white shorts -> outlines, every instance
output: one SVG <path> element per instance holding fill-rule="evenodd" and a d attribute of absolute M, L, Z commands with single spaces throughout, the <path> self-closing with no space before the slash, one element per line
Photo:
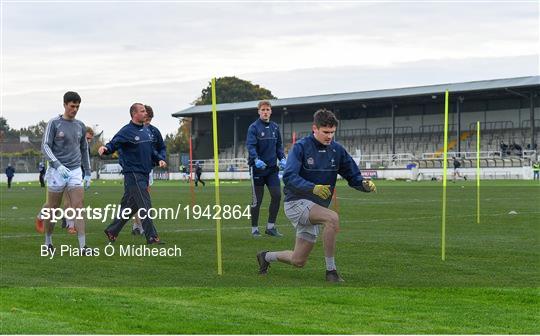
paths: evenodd
<path fill-rule="evenodd" d="M 316 204 L 310 200 L 304 199 L 299 200 L 284 202 L 284 211 L 287 218 L 289 219 L 296 230 L 296 237 L 301 238 L 305 240 L 310 242 L 315 243 L 320 232 L 319 225 L 312 225 L 309 219 L 309 215 L 311 208 Z"/>
<path fill-rule="evenodd" d="M 67 187 L 83 187 L 82 170 L 80 167 L 76 169 L 70 171 L 68 179 L 64 179 L 55 168 L 49 167 L 46 172 L 45 179 L 47 182 L 48 190 L 54 192 L 62 192 Z"/>

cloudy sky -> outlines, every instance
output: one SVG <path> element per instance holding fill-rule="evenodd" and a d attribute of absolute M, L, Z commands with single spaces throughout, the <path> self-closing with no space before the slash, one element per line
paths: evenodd
<path fill-rule="evenodd" d="M 510 77 L 539 75 L 540 25 L 538 1 L 486 2 L 403 1 L 399 2 L 197 2 L 42 2 L 2 2 L 2 113 L 12 127 L 18 128 L 49 119 L 62 111 L 62 94 L 68 90 L 78 91 L 83 99 L 79 116 L 87 125 L 98 125 L 108 139 L 129 119 L 129 106 L 134 102 L 143 102 L 153 106 L 156 113 L 154 124 L 165 133 L 174 132 L 178 123 L 169 114 L 190 106 L 211 78 L 234 75 L 266 87 L 280 98 Z"/>

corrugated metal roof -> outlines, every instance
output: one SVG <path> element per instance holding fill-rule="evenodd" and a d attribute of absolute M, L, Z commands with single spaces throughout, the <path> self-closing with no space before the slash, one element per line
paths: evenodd
<path fill-rule="evenodd" d="M 409 97 L 440 93 L 447 90 L 454 93 L 458 93 L 493 89 L 514 88 L 518 87 L 540 85 L 540 76 L 523 77 L 499 79 L 434 85 L 414 87 L 378 90 L 310 96 L 278 99 L 270 100 L 273 107 L 279 107 L 299 105 L 343 102 L 350 101 L 367 101 L 373 99 L 395 98 L 402 97 Z M 245 110 L 257 108 L 258 101 L 249 101 L 247 102 L 218 104 L 217 108 L 219 112 Z M 211 112 L 211 105 L 202 105 L 191 107 L 172 114 L 175 117 L 180 117 L 184 115 L 188 115 Z"/>

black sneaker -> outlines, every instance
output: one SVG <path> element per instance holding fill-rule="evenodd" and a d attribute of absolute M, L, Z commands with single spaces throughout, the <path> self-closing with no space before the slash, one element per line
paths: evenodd
<path fill-rule="evenodd" d="M 336 270 L 326 271 L 326 272 L 326 281 L 331 282 L 344 282 L 344 279 L 340 277 Z"/>
<path fill-rule="evenodd" d="M 65 218 L 62 218 L 62 223 L 61 228 L 63 229 L 67 228 L 67 222 Z"/>
<path fill-rule="evenodd" d="M 464 180 L 467 181 L 467 177 L 465 176 L 464 175 Z"/>
<path fill-rule="evenodd" d="M 117 236 L 112 233 L 106 229 L 105 228 L 104 232 L 107 237 L 109 241 L 109 243 L 114 243 L 116 241 L 117 237 Z"/>
<path fill-rule="evenodd" d="M 257 238 L 261 237 L 261 235 L 258 229 L 256 231 L 252 232 L 252 236 L 253 238 Z"/>
<path fill-rule="evenodd" d="M 273 229 L 267 229 L 265 230 L 265 234 L 270 236 L 277 237 L 282 237 L 283 235 L 278 231 L 276 227 L 271 228 Z"/>
<path fill-rule="evenodd" d="M 132 235 L 141 235 L 140 229 L 138 228 L 134 228 L 132 231 Z"/>
<path fill-rule="evenodd" d="M 156 236 L 157 237 L 150 237 L 150 238 L 147 242 L 148 245 L 153 244 L 157 244 L 162 245 L 160 244 L 165 244 L 165 242 L 160 239 L 160 238 Z"/>
<path fill-rule="evenodd" d="M 93 256 L 93 250 L 87 246 L 85 244 L 85 246 L 81 248 L 81 256 Z"/>
<path fill-rule="evenodd" d="M 52 244 L 48 244 L 48 249 L 52 255 L 53 252 L 54 254 L 55 248 Z"/>
<path fill-rule="evenodd" d="M 259 266 L 259 274 L 262 275 L 266 275 L 270 266 L 270 263 L 264 259 L 268 251 L 262 251 L 257 254 L 257 259 Z"/>

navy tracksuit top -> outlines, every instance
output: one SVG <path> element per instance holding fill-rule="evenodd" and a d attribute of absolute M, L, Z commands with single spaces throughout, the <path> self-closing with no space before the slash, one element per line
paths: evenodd
<path fill-rule="evenodd" d="M 107 154 L 111 154 L 118 150 L 119 154 L 119 162 L 123 169 L 123 173 L 136 173 L 149 174 L 153 167 L 155 162 L 166 159 L 156 151 L 153 145 L 153 136 L 151 131 L 148 127 L 131 122 L 126 125 L 114 136 L 110 142 L 105 145 L 107 149 Z"/>
<path fill-rule="evenodd" d="M 163 140 L 161 133 L 158 128 L 150 124 L 146 126 L 150 131 L 152 135 L 152 141 L 154 148 L 157 152 L 158 156 L 164 159 L 162 160 L 165 160 L 166 156 L 166 146 Z M 156 162 L 154 162 L 154 165 L 157 166 L 159 160 Z"/>
<path fill-rule="evenodd" d="M 334 141 L 328 146 L 321 144 L 312 134 L 298 141 L 294 146 L 288 157 L 286 166 L 283 177 L 284 185 L 285 202 L 300 199 L 307 199 L 324 207 L 328 207 L 331 201 L 331 197 L 326 200 L 324 200 L 312 193 L 313 189 L 315 185 L 329 185 L 333 194 L 338 174 L 348 181 L 349 186 L 362 191 L 365 191 L 362 185 L 363 178 L 357 165 L 352 158 L 340 144 Z"/>
<path fill-rule="evenodd" d="M 248 164 L 253 167 L 257 158 L 265 162 L 267 166 L 266 171 L 273 171 L 267 168 L 277 167 L 277 161 L 285 158 L 279 126 L 273 122 L 265 122 L 259 118 L 249 126 L 247 136 L 246 145 L 249 155 Z"/>

